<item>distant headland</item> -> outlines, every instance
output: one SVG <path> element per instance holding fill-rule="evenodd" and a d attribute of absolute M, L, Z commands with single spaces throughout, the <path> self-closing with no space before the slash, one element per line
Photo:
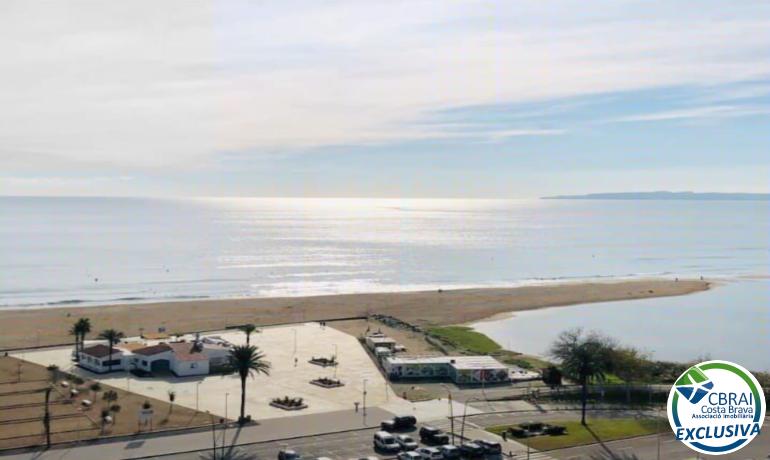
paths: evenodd
<path fill-rule="evenodd" d="M 765 201 L 770 200 L 770 193 L 699 193 L 687 191 L 683 192 L 659 191 L 653 192 L 636 192 L 614 193 L 598 193 L 579 195 L 562 195 L 541 197 L 541 199 L 570 199 L 593 200 L 692 200 L 713 201 L 722 200 L 745 201 Z"/>

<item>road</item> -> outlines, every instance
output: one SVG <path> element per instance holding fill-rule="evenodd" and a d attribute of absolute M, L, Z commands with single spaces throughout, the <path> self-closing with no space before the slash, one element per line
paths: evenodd
<path fill-rule="evenodd" d="M 330 432 L 365 430 L 378 426 L 381 421 L 394 415 L 380 408 L 368 408 L 366 420 L 362 417 L 362 413 L 356 413 L 352 410 L 264 420 L 260 425 L 248 426 L 241 429 L 216 430 L 215 435 L 219 437 L 226 436 L 226 444 L 259 443 L 279 439 L 316 437 L 320 435 L 331 436 Z M 170 453 L 198 450 L 205 451 L 212 447 L 212 432 L 208 430 L 182 434 L 124 439 L 118 441 L 59 448 L 49 450 L 9 454 L 0 457 L 5 460 L 101 460 L 149 457 Z"/>
<path fill-rule="evenodd" d="M 262 425 L 228 430 L 226 438 L 227 446 L 236 445 L 234 460 L 275 459 L 280 448 L 291 448 L 300 452 L 304 458 L 328 457 L 341 460 L 377 455 L 381 458 L 393 457 L 374 452 L 372 438 L 379 421 L 390 416 L 388 412 L 374 408 L 369 410 L 368 422 L 364 424 L 360 416 L 351 412 L 320 414 L 265 421 Z M 213 457 L 213 440 L 211 431 L 82 446 L 6 456 L 2 460 L 105 460 L 110 459 L 197 460 Z M 668 434 L 659 436 L 649 436 L 542 453 L 526 452 L 526 446 L 513 442 L 503 442 L 504 451 L 511 460 L 593 460 L 597 459 L 686 460 L 698 458 L 694 452 Z M 533 420 L 561 419 L 576 415 L 574 411 L 556 411 L 544 413 L 536 410 L 527 411 L 499 412 L 467 416 L 464 434 L 469 439 L 483 438 L 503 441 L 481 428 L 487 426 Z M 746 460 L 767 460 L 770 453 L 770 422 L 765 423 L 766 430 L 748 446 L 737 453 L 720 457 L 725 459 Z M 453 424 L 447 417 L 429 423 L 448 431 Z M 462 430 L 462 417 L 455 417 L 454 429 L 458 439 Z M 215 434 L 221 454 L 223 432 L 219 430 Z M 601 416 L 623 415 L 616 410 Z M 635 411 L 629 411 L 627 415 L 641 415 Z M 660 439 L 660 457 L 657 451 Z M 328 433 L 344 429 L 348 431 Z"/>

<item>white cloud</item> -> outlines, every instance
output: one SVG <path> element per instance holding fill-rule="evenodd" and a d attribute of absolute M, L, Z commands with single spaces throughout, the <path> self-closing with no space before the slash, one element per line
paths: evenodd
<path fill-rule="evenodd" d="M 607 120 L 604 122 L 648 122 L 691 119 L 710 119 L 731 118 L 749 116 L 765 115 L 770 114 L 770 107 L 752 106 L 713 105 L 675 110 L 662 111 L 628 116 Z"/>
<path fill-rule="evenodd" d="M 122 3 L 93 1 L 47 2 L 3 2 L 0 12 L 0 165 L 24 163 L 28 169 L 55 163 L 122 168 L 172 168 L 209 166 L 219 152 L 261 152 L 339 144 L 373 143 L 456 135 L 418 123 L 431 111 L 458 106 L 516 102 L 668 85 L 709 84 L 756 79 L 770 74 L 770 60 L 762 59 L 770 47 L 770 17 L 766 3 L 699 3 L 661 2 L 657 4 L 612 1 L 593 3 L 589 11 L 581 1 L 447 2 L 441 0 L 398 2 L 245 2 L 139 1 Z M 511 126 L 500 132 L 519 133 L 528 132 L 527 126 Z M 37 152 L 20 160 L 17 152 Z"/>

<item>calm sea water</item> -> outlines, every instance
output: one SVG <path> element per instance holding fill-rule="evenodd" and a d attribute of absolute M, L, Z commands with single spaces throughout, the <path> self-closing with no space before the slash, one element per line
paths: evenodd
<path fill-rule="evenodd" d="M 585 278 L 663 275 L 730 277 L 768 274 L 770 215 L 767 202 L 476 200 L 296 199 L 135 199 L 113 198 L 5 198 L 0 198 L 0 307 L 29 307 L 206 297 L 273 296 L 426 289 L 477 286 L 502 286 Z"/>
<path fill-rule="evenodd" d="M 474 328 L 488 335 L 506 348 L 546 357 L 550 346 L 562 330 L 579 327 L 587 331 L 595 330 L 610 335 L 622 343 L 635 346 L 659 359 L 683 362 L 709 359 L 722 359 L 737 362 L 750 369 L 770 371 L 770 280 L 743 280 L 739 282 L 731 282 L 712 290 L 687 296 L 589 304 L 562 308 L 551 308 L 519 313 L 507 319 L 477 323 Z"/>

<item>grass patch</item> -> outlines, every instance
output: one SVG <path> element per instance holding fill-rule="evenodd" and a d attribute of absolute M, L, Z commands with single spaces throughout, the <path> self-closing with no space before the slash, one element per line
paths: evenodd
<path fill-rule="evenodd" d="M 567 434 L 556 436 L 544 435 L 516 440 L 537 450 L 552 450 L 615 440 L 639 436 L 649 435 L 670 430 L 667 420 L 652 418 L 600 418 L 588 420 L 588 428 L 581 425 L 579 421 L 548 421 L 552 425 L 559 425 L 567 427 Z M 487 428 L 486 430 L 499 435 L 510 427 L 515 425 L 502 425 Z"/>
<path fill-rule="evenodd" d="M 478 354 L 488 354 L 501 350 L 501 346 L 485 335 L 465 326 L 447 326 L 445 327 L 433 327 L 427 330 L 429 333 L 455 348 Z"/>
<path fill-rule="evenodd" d="M 510 364 L 518 366 L 524 369 L 539 370 L 551 366 L 550 362 L 534 356 L 519 353 L 507 350 L 501 350 L 492 354 L 497 358 L 497 359 L 506 364 Z"/>

